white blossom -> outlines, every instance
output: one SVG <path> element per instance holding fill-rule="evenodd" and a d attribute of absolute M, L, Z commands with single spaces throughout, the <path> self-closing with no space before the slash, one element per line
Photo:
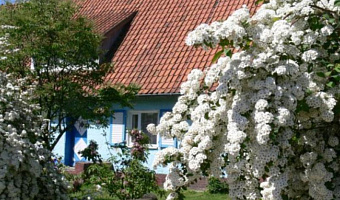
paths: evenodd
<path fill-rule="evenodd" d="M 47 199 L 68 199 L 67 194 L 67 184 L 63 179 L 62 175 L 55 169 L 55 165 L 51 160 L 51 152 L 46 149 L 42 144 L 41 138 L 45 125 L 50 121 L 41 119 L 41 117 L 34 114 L 40 108 L 31 102 L 34 86 L 28 84 L 28 80 L 24 79 L 14 79 L 14 76 L 5 74 L 0 72 L 0 114 L 0 143 L 0 199 Z"/>
<path fill-rule="evenodd" d="M 290 199 L 313 199 L 328 200 L 340 198 L 339 158 L 337 154 L 339 142 L 338 136 L 340 124 L 338 120 L 337 106 L 340 94 L 339 84 L 332 87 L 325 86 L 330 78 L 319 76 L 321 72 L 326 72 L 325 60 L 332 64 L 337 64 L 340 58 L 338 50 L 330 46 L 339 47 L 339 40 L 329 40 L 336 32 L 336 23 L 319 14 L 328 11 L 331 16 L 339 16 L 340 9 L 335 4 L 334 0 L 317 1 L 313 0 L 271 0 L 267 3 L 263 3 L 254 14 L 250 16 L 248 8 L 242 7 L 224 21 L 201 25 L 187 35 L 186 43 L 190 46 L 202 46 L 205 50 L 209 47 L 215 48 L 219 43 L 228 41 L 228 46 L 238 50 L 230 57 L 222 57 L 208 69 L 203 72 L 199 70 L 193 70 L 181 87 L 181 96 L 172 113 L 162 118 L 156 129 L 163 134 L 178 138 L 181 142 L 178 150 L 161 150 L 154 165 L 164 165 L 170 163 L 170 172 L 168 176 L 166 188 L 173 192 L 199 178 L 203 171 L 218 177 L 224 169 L 228 174 L 229 196 L 233 199 L 254 199 L 277 200 L 284 196 Z M 188 118 L 192 121 L 191 127 L 184 123 Z M 317 26 L 311 24 L 315 19 L 319 19 Z M 168 199 L 175 199 L 175 193 L 171 193 Z M 209 90 L 215 83 L 216 91 Z M 180 171 L 184 168 L 189 172 Z"/>

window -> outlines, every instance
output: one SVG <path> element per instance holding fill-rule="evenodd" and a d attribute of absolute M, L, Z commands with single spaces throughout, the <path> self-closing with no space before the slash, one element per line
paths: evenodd
<path fill-rule="evenodd" d="M 110 129 L 111 145 L 115 146 L 123 142 L 126 142 L 128 146 L 132 147 L 132 142 L 131 137 L 126 130 L 135 129 L 141 130 L 148 135 L 150 141 L 149 144 L 149 148 L 160 148 L 158 149 L 165 148 L 171 146 L 177 147 L 177 140 L 172 138 L 168 138 L 160 135 L 160 134 L 156 135 L 150 134 L 146 129 L 147 125 L 151 123 L 158 124 L 159 120 L 159 117 L 163 115 L 166 111 L 172 111 L 169 109 L 162 109 L 160 110 L 156 110 L 138 111 L 132 110 L 128 112 L 124 110 L 116 110 L 110 122 L 111 124 Z"/>
<path fill-rule="evenodd" d="M 126 119 L 126 112 L 124 111 L 115 111 L 115 112 L 110 122 L 111 126 L 110 125 L 110 130 L 111 136 L 110 134 L 111 140 L 111 145 L 117 145 L 125 141 Z"/>
<path fill-rule="evenodd" d="M 142 130 L 149 138 L 149 142 L 151 145 L 151 147 L 157 147 L 157 142 L 158 140 L 157 135 L 154 135 L 150 133 L 146 130 L 147 125 L 151 123 L 157 124 L 158 123 L 158 119 L 159 113 L 155 111 L 135 111 L 131 113 L 131 128 L 134 129 Z M 130 145 L 131 143 L 131 139 L 129 139 Z"/>

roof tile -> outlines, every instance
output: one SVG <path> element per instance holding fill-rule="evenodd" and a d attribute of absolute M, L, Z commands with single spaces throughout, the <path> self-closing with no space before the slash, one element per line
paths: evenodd
<path fill-rule="evenodd" d="M 185 38 L 188 33 L 201 23 L 210 23 L 214 21 L 226 19 L 235 9 L 240 8 L 243 4 L 247 4 L 253 12 L 256 8 L 254 4 L 255 0 L 242 0 L 238 1 L 230 0 L 220 0 L 216 1 L 208 0 L 155 0 L 74 0 L 79 6 L 79 13 L 88 17 L 93 20 L 97 31 L 104 35 L 117 26 L 123 21 L 137 12 L 131 24 L 129 31 L 112 59 L 114 63 L 114 71 L 108 74 L 105 80 L 113 84 L 120 82 L 124 84 L 136 83 L 141 85 L 140 94 L 154 94 L 179 93 L 180 88 L 180 84 L 186 80 L 188 74 L 194 68 L 204 69 L 211 64 L 212 58 L 216 52 L 216 50 L 205 51 L 200 48 L 189 47 L 185 45 Z"/>

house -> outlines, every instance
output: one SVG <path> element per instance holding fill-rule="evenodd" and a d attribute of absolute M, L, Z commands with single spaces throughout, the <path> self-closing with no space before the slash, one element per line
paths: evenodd
<path fill-rule="evenodd" d="M 112 146 L 125 140 L 129 146 L 130 142 L 126 129 L 137 128 L 146 132 L 146 125 L 150 123 L 157 123 L 164 113 L 171 110 L 179 95 L 181 83 L 185 81 L 189 72 L 195 68 L 203 69 L 209 66 L 216 51 L 205 51 L 200 48 L 189 47 L 185 45 L 185 38 L 190 31 L 200 24 L 226 19 L 233 11 L 245 4 L 255 10 L 254 0 L 170 0 L 75 0 L 79 7 L 79 13 L 92 19 L 98 32 L 104 36 L 102 47 L 107 53 L 100 60 L 111 60 L 114 64 L 114 71 L 108 74 L 105 80 L 109 83 L 120 83 L 124 84 L 135 83 L 142 87 L 134 103 L 134 109 L 122 108 L 112 105 L 116 115 L 110 119 L 110 126 L 106 129 L 97 129 L 91 125 L 90 129 L 85 129 L 76 124 L 74 131 L 67 133 L 55 148 L 55 153 L 64 156 L 65 164 L 72 165 L 81 159 L 77 152 L 86 146 L 87 141 L 94 140 L 98 141 L 100 154 L 105 158 L 110 157 L 106 143 Z M 168 146 L 178 146 L 178 141 L 157 136 L 150 136 L 150 154 L 148 163 L 150 167 L 157 151 Z M 166 168 L 160 168 L 156 173 L 167 173 Z"/>

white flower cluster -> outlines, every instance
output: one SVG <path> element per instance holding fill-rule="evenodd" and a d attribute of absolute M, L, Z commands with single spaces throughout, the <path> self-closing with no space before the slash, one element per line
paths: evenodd
<path fill-rule="evenodd" d="M 219 177 L 223 171 L 227 171 L 230 196 L 234 199 L 262 199 L 266 200 L 295 199 L 317 199 L 321 200 L 340 199 L 339 158 L 338 154 L 339 144 L 339 116 L 335 116 L 334 109 L 340 97 L 340 88 L 338 84 L 330 88 L 326 86 L 328 77 L 318 76 L 316 72 L 325 72 L 324 60 L 334 63 L 340 63 L 339 49 L 326 49 L 339 46 L 339 40 L 328 41 L 338 26 L 336 21 L 322 16 L 326 12 L 334 17 L 340 17 L 340 8 L 334 5 L 335 0 L 272 0 L 260 7 L 254 15 L 250 16 L 248 8 L 244 7 L 236 11 L 225 21 L 201 25 L 189 34 L 186 40 L 187 45 L 201 46 L 206 48 L 224 44 L 239 50 L 230 57 L 222 57 L 206 71 L 193 70 L 181 88 L 181 96 L 171 112 L 165 115 L 157 127 L 150 126 L 150 130 L 172 137 L 176 137 L 181 141 L 179 149 L 164 149 L 156 157 L 154 165 L 163 165 L 172 162 L 165 188 L 176 192 L 181 186 L 189 184 L 200 176 L 208 174 Z M 211 88 L 214 84 L 218 85 L 214 92 L 205 88 Z M 176 195 L 172 192 L 168 199 L 176 199 Z M 191 120 L 192 124 L 189 128 L 186 120 Z"/>
<path fill-rule="evenodd" d="M 42 130 L 46 129 L 47 121 L 41 119 L 36 113 L 39 108 L 35 105 L 30 103 L 33 94 L 34 86 L 28 85 L 28 81 L 24 79 L 15 79 L 11 76 L 0 72 L 0 199 L 28 199 L 67 199 L 66 191 L 67 187 L 63 178 L 57 171 L 51 158 L 51 152 L 44 148 L 40 138 L 43 134 Z"/>

